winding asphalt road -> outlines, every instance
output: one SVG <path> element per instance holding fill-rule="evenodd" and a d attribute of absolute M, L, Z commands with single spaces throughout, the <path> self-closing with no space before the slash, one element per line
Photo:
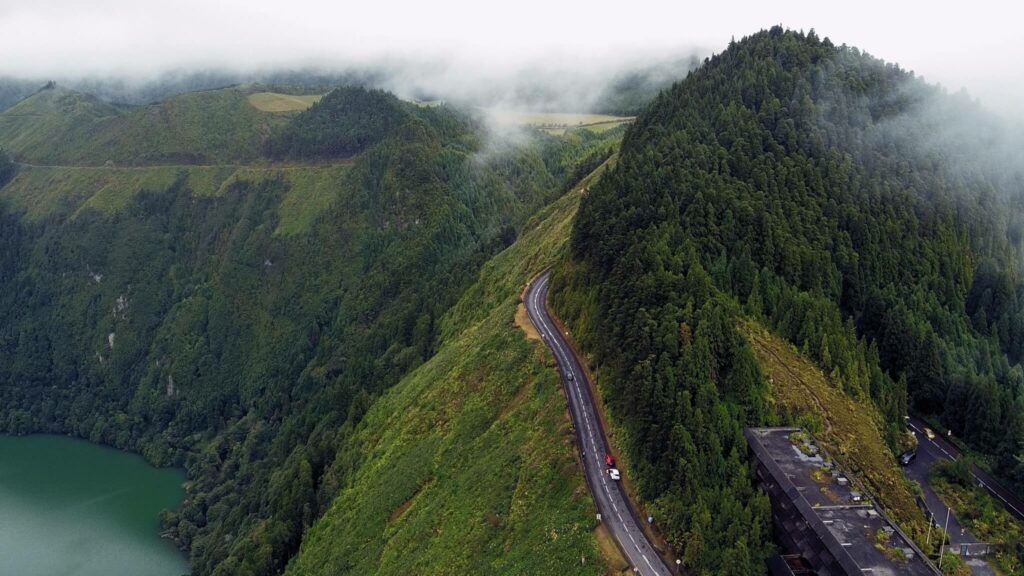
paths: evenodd
<path fill-rule="evenodd" d="M 963 527 L 954 513 L 947 516 L 949 509 L 932 488 L 929 481 L 929 470 L 936 461 L 949 458 L 951 453 L 944 452 L 945 448 L 936 443 L 941 439 L 929 440 L 923 430 L 923 424 L 917 425 L 912 421 L 908 423 L 918 442 L 917 455 L 913 462 L 904 468 L 906 475 L 920 484 L 922 491 L 922 499 L 936 526 L 945 528 L 948 519 L 948 528 L 949 539 L 946 544 L 955 547 L 962 543 L 970 544 L 980 542 L 977 538 Z M 964 558 L 974 576 L 995 576 L 995 572 L 982 558 Z"/>
<path fill-rule="evenodd" d="M 918 460 L 923 456 L 929 457 L 932 461 L 942 458 L 950 460 L 957 460 L 960 456 L 960 451 L 940 435 L 933 440 L 928 440 L 923 431 L 927 424 L 918 418 L 910 417 L 909 424 L 919 441 Z M 972 465 L 972 473 L 976 481 L 986 489 L 993 497 L 999 503 L 1012 515 L 1018 519 L 1024 521 L 1024 503 L 1011 491 L 1001 486 L 998 482 L 982 469 Z M 924 453 L 920 450 L 925 449 Z"/>
<path fill-rule="evenodd" d="M 655 550 L 640 527 L 638 517 L 619 482 L 611 479 L 607 473 L 604 458 L 610 452 L 605 434 L 597 414 L 589 383 L 580 362 L 548 313 L 546 303 L 549 284 L 549 272 L 544 272 L 529 286 L 526 294 L 525 307 L 532 322 L 553 352 L 561 374 L 584 467 L 585 475 L 603 522 L 636 572 L 644 575 L 657 576 L 668 576 L 672 574 Z"/>

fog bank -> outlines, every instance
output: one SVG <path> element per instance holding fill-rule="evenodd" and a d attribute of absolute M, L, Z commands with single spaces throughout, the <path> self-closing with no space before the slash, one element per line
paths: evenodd
<path fill-rule="evenodd" d="M 1005 3 L 983 0 L 968 6 L 958 3 L 866 1 L 844 6 L 799 1 L 780 4 L 749 1 L 724 6 L 639 0 L 628 5 L 604 0 L 555 2 L 535 0 L 498 4 L 453 0 L 415 3 L 391 0 L 366 3 L 302 0 L 285 3 L 262 0 L 180 0 L 172 3 L 149 0 L 35 0 L 31 2 L 0 1 L 0 75 L 38 78 L 95 76 L 151 80 L 174 70 L 228 70 L 249 74 L 263 70 L 314 68 L 336 70 L 369 65 L 419 67 L 444 81 L 439 88 L 486 89 L 500 80 L 540 72 L 539 77 L 564 77 L 567 72 L 585 78 L 645 61 L 723 50 L 729 41 L 778 23 L 794 29 L 811 29 L 838 42 L 858 46 L 955 91 L 964 88 L 997 112 L 1023 117 L 1024 88 L 1024 44 L 1016 40 L 1020 9 Z"/>

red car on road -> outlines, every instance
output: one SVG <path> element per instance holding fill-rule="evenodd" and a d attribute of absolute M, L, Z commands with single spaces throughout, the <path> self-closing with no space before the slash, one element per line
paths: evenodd
<path fill-rule="evenodd" d="M 613 456 L 609 453 L 610 454 L 606 454 L 605 461 L 606 465 L 609 467 L 614 467 L 615 465 L 615 460 Z"/>

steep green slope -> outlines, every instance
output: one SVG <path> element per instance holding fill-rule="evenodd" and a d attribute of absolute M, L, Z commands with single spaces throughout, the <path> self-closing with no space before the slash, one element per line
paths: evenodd
<path fill-rule="evenodd" d="M 343 447 L 332 471 L 342 487 L 327 513 L 313 528 L 287 573 L 296 575 L 387 574 L 595 574 L 607 571 L 598 560 L 592 533 L 594 508 L 575 457 L 568 414 L 558 378 L 544 349 L 527 341 L 513 323 L 519 294 L 529 278 L 565 252 L 569 230 L 581 194 L 578 190 L 563 197 L 527 224 L 526 231 L 514 244 L 486 264 L 476 282 L 439 324 L 443 339 L 436 355 L 397 385 L 372 407 L 360 427 Z"/>
<path fill-rule="evenodd" d="M 14 178 L 17 170 L 16 166 L 8 154 L 2 149 L 0 149 L 0 189 Z"/>
<path fill-rule="evenodd" d="M 345 174 L 351 167 L 346 164 L 311 166 L 168 166 L 141 168 L 81 167 L 21 167 L 10 185 L 0 189 L 0 196 L 11 210 L 21 213 L 25 219 L 35 222 L 48 218 L 75 218 L 91 210 L 110 215 L 124 213 L 139 194 L 159 192 L 178 182 L 198 198 L 224 197 L 236 182 L 281 181 L 287 190 L 276 209 L 278 219 L 275 234 L 294 234 L 309 230 L 315 220 L 343 196 L 348 187 Z"/>
<path fill-rule="evenodd" d="M 376 398 L 436 353 L 441 318 L 473 280 L 487 258 L 514 240 L 519 226 L 561 186 L 575 160 L 607 141 L 537 136 L 502 150 L 488 150 L 478 128 L 450 109 L 438 109 L 429 115 L 405 114 L 401 125 L 344 165 L 257 167 L 49 168 L 23 167 L 0 194 L 0 430 L 13 433 L 46 432 L 73 434 L 143 454 L 154 463 L 186 466 L 190 477 L 185 506 L 164 519 L 170 535 L 190 552 L 196 574 L 273 574 L 297 551 L 302 534 L 329 505 L 339 484 L 332 480 L 335 456 Z"/>
<path fill-rule="evenodd" d="M 6 110 L 32 94 L 42 86 L 43 82 L 19 79 L 10 77 L 0 77 L 0 111 Z"/>
<path fill-rule="evenodd" d="M 115 119 L 125 111 L 91 96 L 55 87 L 43 89 L 0 114 L 0 144 L 16 157 L 25 161 L 44 163 L 53 159 L 61 159 L 77 153 L 81 142 L 88 141 L 96 127 Z"/>
<path fill-rule="evenodd" d="M 177 164 L 216 164 L 254 160 L 261 155 L 263 141 L 272 128 L 287 121 L 289 116 L 259 111 L 248 102 L 246 92 L 238 87 L 177 95 L 157 104 L 138 107 L 121 107 L 110 105 L 91 96 L 56 87 L 42 90 L 0 114 L 0 146 L 4 146 L 22 162 L 44 165 L 103 165 L 109 162 L 120 165 Z"/>
<path fill-rule="evenodd" d="M 970 103 L 946 96 L 900 68 L 814 36 L 773 28 L 735 43 L 660 96 L 631 126 L 623 141 L 621 161 L 583 200 L 573 232 L 572 257 L 553 281 L 557 305 L 601 368 L 607 400 L 625 429 L 641 495 L 660 512 L 669 539 L 683 550 L 686 563 L 698 571 L 741 574 L 753 570 L 767 535 L 746 528 L 766 513 L 751 493 L 744 463 L 746 446 L 739 432 L 744 425 L 778 421 L 766 404 L 766 385 L 748 344 L 735 327 L 742 310 L 805 351 L 850 397 L 874 401 L 883 415 L 886 441 L 894 448 L 908 400 L 920 411 L 938 413 L 960 434 L 992 454 L 1001 474 L 1020 478 L 1024 439 L 1024 375 L 1019 365 L 1024 345 L 1024 292 L 1019 273 L 1023 220 L 1020 165 L 997 154 L 1004 129 Z"/>
<path fill-rule="evenodd" d="M 102 160 L 102 152 L 98 152 L 95 147 L 107 153 L 115 164 L 156 164 L 179 163 L 213 164 L 251 160 L 259 156 L 263 139 L 273 127 L 284 122 L 285 116 L 260 111 L 250 104 L 245 91 L 235 88 L 181 94 L 159 103 L 135 109 L 105 127 L 78 155 L 69 157 L 70 163 L 94 163 L 93 159 Z"/>

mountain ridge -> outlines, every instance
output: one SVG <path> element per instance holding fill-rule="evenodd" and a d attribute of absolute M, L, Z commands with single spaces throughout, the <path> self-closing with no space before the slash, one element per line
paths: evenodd
<path fill-rule="evenodd" d="M 624 136 L 620 162 L 583 199 L 572 233 L 572 258 L 555 269 L 553 304 L 601 369 L 605 396 L 625 432 L 640 495 L 657 512 L 670 543 L 682 550 L 685 564 L 697 572 L 749 573 L 770 553 L 767 506 L 752 489 L 742 428 L 783 421 L 769 402 L 768 383 L 737 320 L 747 314 L 798 347 L 854 400 L 874 402 L 883 418 L 882 438 L 896 451 L 908 407 L 940 416 L 1012 478 L 1021 474 L 1018 459 L 1024 445 L 1021 340 L 1020 228 L 1023 216 L 1011 164 L 994 173 L 984 151 L 944 147 L 948 132 L 934 110 L 956 109 L 962 126 L 981 119 L 976 107 L 962 105 L 899 67 L 825 39 L 776 27 L 739 40 L 663 93 L 637 119 Z M 984 125 L 973 133 L 998 132 L 998 127 Z"/>

